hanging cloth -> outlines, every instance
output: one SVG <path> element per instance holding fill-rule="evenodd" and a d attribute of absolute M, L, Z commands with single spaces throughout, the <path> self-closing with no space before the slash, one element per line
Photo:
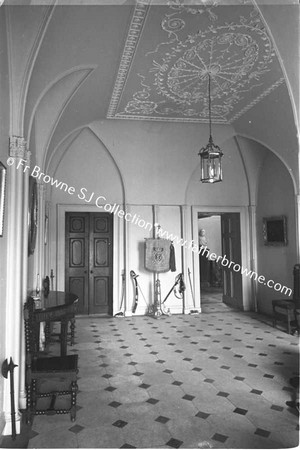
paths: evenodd
<path fill-rule="evenodd" d="M 176 271 L 176 267 L 175 254 L 175 250 L 172 242 L 171 241 L 170 250 L 170 255 L 169 266 L 171 271 L 174 272 Z"/>
<path fill-rule="evenodd" d="M 155 272 L 166 272 L 170 270 L 170 241 L 167 239 L 163 239 L 146 239 L 145 242 L 146 247 L 145 256 L 145 269 Z"/>

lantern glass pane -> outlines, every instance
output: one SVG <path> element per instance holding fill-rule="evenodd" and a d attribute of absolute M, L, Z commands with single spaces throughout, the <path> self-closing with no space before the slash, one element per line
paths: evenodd
<path fill-rule="evenodd" d="M 208 182 L 212 183 L 222 181 L 222 172 L 221 161 L 221 157 L 218 153 L 218 156 L 208 157 L 207 156 L 209 155 L 203 155 L 201 158 L 201 181 L 204 182 Z"/>

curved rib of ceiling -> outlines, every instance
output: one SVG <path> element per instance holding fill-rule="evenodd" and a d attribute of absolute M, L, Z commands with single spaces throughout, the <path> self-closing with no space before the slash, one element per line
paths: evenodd
<path fill-rule="evenodd" d="M 126 192 L 124 180 L 122 174 L 118 165 L 116 161 L 107 147 L 97 134 L 93 130 L 90 126 L 83 126 L 76 129 L 69 133 L 57 146 L 49 155 L 46 155 L 45 166 L 45 172 L 50 174 L 54 177 L 57 170 L 63 158 L 69 150 L 72 144 L 79 136 L 84 130 L 88 130 L 100 142 L 116 169 L 120 180 L 122 192 L 123 200 L 124 205 L 126 201 Z"/>
<path fill-rule="evenodd" d="M 297 126 L 298 120 L 297 122 L 298 113 L 293 92 L 289 78 L 284 64 L 283 59 L 277 45 L 276 41 L 270 28 L 263 14 L 261 9 L 257 4 L 256 0 L 252 0 L 253 2 L 256 6 L 258 10 L 265 27 L 268 31 L 268 33 L 271 38 L 276 55 L 286 82 L 291 103 L 295 122 L 296 128 Z"/>
<path fill-rule="evenodd" d="M 37 32 L 36 37 L 29 56 L 27 62 L 22 82 L 20 98 L 19 118 L 19 122 L 24 134 L 25 134 L 24 126 L 25 120 L 25 112 L 28 92 L 31 76 L 38 53 L 41 46 L 49 24 L 56 6 L 48 5 L 42 18 Z M 31 136 L 28 132 L 27 137 Z"/>
<path fill-rule="evenodd" d="M 74 130 L 64 137 L 64 138 L 57 146 L 54 150 L 50 151 L 49 150 L 45 154 L 44 163 L 43 167 L 45 168 L 45 172 L 54 175 L 57 169 L 60 164 L 64 154 L 76 139 L 82 130 L 82 126 L 81 128 Z"/>
<path fill-rule="evenodd" d="M 299 150 L 299 146 L 291 102 L 287 90 L 287 86 L 283 82 L 276 90 L 269 94 L 268 99 L 261 105 L 257 105 L 248 111 L 247 117 L 241 117 L 235 122 L 234 127 L 236 134 L 247 137 L 260 143 L 273 152 L 283 161 L 288 170 L 292 172 L 297 184 L 299 179 L 298 166 Z"/>
<path fill-rule="evenodd" d="M 281 162 L 284 166 L 288 172 L 292 180 L 293 185 L 295 194 L 297 193 L 297 183 L 294 175 L 284 158 L 278 151 L 276 151 L 268 146 L 268 144 L 258 139 L 253 139 L 253 137 L 248 135 L 244 133 L 238 133 L 235 138 L 237 142 L 239 137 L 243 138 L 251 142 L 251 141 L 258 144 L 268 151 L 269 151 L 275 155 Z M 239 148 L 239 143 L 238 146 Z"/>
<path fill-rule="evenodd" d="M 46 152 L 57 125 L 66 107 L 73 96 L 95 67 L 92 67 L 81 67 L 73 68 L 61 75 L 45 88 L 38 98 L 31 115 L 28 130 L 28 140 L 30 145 L 30 143 L 33 121 L 34 119 L 37 123 L 36 129 L 38 129 L 38 133 L 35 140 L 36 144 L 36 150 L 41 163 L 43 159 L 42 156 Z"/>
<path fill-rule="evenodd" d="M 25 104 L 26 106 L 28 88 L 33 67 L 46 31 L 48 25 L 52 15 L 52 7 L 26 8 L 17 8 L 12 5 L 5 8 L 9 62 L 9 75 L 11 79 L 11 85 L 15 87 L 11 91 L 11 122 L 14 129 L 14 133 L 25 135 L 24 130 Z"/>

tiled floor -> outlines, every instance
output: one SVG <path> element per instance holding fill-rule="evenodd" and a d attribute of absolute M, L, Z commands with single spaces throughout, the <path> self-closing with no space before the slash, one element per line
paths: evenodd
<path fill-rule="evenodd" d="M 287 407 L 286 401 L 292 400 L 294 393 L 288 379 L 298 374 L 298 337 L 289 335 L 270 326 L 270 320 L 251 313 L 236 312 L 226 307 L 215 298 L 203 305 L 203 312 L 198 315 L 184 315 L 164 316 L 158 320 L 152 317 L 112 318 L 98 318 L 90 317 L 77 319 L 76 345 L 68 350 L 79 353 L 80 372 L 77 419 L 75 423 L 71 422 L 69 416 L 35 416 L 28 448 L 257 448 L 290 448 L 298 445 L 298 417 L 296 410 Z"/>

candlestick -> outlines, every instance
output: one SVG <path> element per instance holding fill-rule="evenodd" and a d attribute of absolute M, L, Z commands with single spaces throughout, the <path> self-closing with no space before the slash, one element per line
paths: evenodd
<path fill-rule="evenodd" d="M 36 292 L 37 297 L 40 291 L 40 287 L 39 274 L 37 274 L 37 279 Z"/>

